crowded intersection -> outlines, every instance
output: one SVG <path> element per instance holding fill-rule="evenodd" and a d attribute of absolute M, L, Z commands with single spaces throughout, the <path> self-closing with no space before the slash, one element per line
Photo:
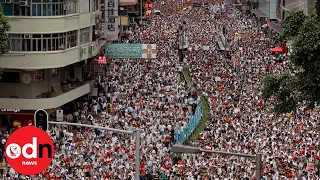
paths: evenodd
<path fill-rule="evenodd" d="M 320 140 L 318 127 L 319 111 L 315 110 L 301 109 L 294 113 L 290 112 L 278 116 L 269 112 L 274 102 L 270 101 L 264 102 L 261 96 L 261 79 L 266 75 L 286 71 L 293 73 L 285 55 L 280 63 L 274 60 L 278 57 L 269 52 L 269 47 L 276 44 L 276 37 L 265 38 L 265 34 L 258 25 L 253 16 L 245 15 L 235 8 L 228 8 L 222 3 L 218 2 L 202 7 L 191 6 L 181 9 L 180 1 L 166 0 L 165 3 L 155 3 L 155 7 L 164 13 L 147 21 L 132 35 L 132 39 L 123 39 L 123 43 L 146 44 L 157 44 L 157 59 L 127 59 L 114 62 L 110 72 L 96 80 L 100 95 L 84 103 L 77 103 L 72 118 L 74 122 L 131 131 L 135 129 L 141 129 L 140 175 L 140 179 L 186 179 L 191 180 L 201 179 L 220 180 L 255 179 L 255 160 L 232 156 L 209 154 L 177 154 L 170 152 L 170 147 L 179 142 L 188 127 L 188 118 L 195 113 L 197 105 L 202 104 L 200 96 L 204 96 L 209 103 L 211 118 L 206 124 L 204 129 L 196 139 L 188 142 L 188 145 L 205 149 L 250 154 L 262 153 L 262 178 L 266 180 L 276 180 L 295 179 L 316 180 L 320 179 L 319 170 L 315 165 L 319 162 L 320 151 L 318 146 Z M 40 175 L 25 177 L 16 173 L 10 167 L 3 179 L 66 179 L 83 180 L 90 179 L 101 180 L 113 179 L 125 180 L 134 179 L 135 167 L 135 138 L 131 135 L 103 130 L 82 128 L 72 128 L 65 126 L 52 126 L 48 131 L 55 145 L 55 155 L 49 168 Z M 177 29 L 184 22 L 189 46 L 182 62 L 179 61 L 177 45 Z M 221 51 L 219 45 L 219 35 L 223 29 L 227 30 L 229 51 Z M 192 83 L 187 83 L 180 67 L 189 70 Z M 227 18 L 214 18 L 216 12 L 226 12 Z M 7 133 L 2 136 L 2 144 L 6 144 Z"/>

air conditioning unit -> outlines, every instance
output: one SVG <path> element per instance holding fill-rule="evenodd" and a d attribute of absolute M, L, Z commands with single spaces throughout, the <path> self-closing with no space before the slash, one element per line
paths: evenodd
<path fill-rule="evenodd" d="M 91 45 L 89 48 L 92 52 L 95 51 L 95 45 Z"/>
<path fill-rule="evenodd" d="M 24 0 L 20 0 L 20 4 L 19 2 L 20 6 L 28 6 L 28 1 Z"/>
<path fill-rule="evenodd" d="M 80 48 L 80 55 L 82 55 L 86 53 L 86 48 Z"/>
<path fill-rule="evenodd" d="M 5 0 L 5 3 L 12 3 L 13 0 Z"/>

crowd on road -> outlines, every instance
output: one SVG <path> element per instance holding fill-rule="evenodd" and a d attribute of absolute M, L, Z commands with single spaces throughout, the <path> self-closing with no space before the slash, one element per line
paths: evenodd
<path fill-rule="evenodd" d="M 314 165 L 319 162 L 319 132 L 316 128 L 320 116 L 319 112 L 301 109 L 297 112 L 276 116 L 269 112 L 274 101 L 263 102 L 260 92 L 261 79 L 264 75 L 293 69 L 287 63 L 274 61 L 274 54 L 269 53 L 270 45 L 274 45 L 274 40 L 264 38 L 253 18 L 242 14 L 237 9 L 229 10 L 226 18 L 217 19 L 213 18 L 214 11 L 226 11 L 226 7 L 216 4 L 208 8 L 200 7 L 191 7 L 183 11 L 177 11 L 177 1 L 167 1 L 163 4 L 157 4 L 157 8 L 167 13 L 156 17 L 143 25 L 133 35 L 132 43 L 157 44 L 158 54 L 156 59 L 125 59 L 112 63 L 112 71 L 96 80 L 99 92 L 97 97 L 92 98 L 86 103 L 78 103 L 72 116 L 74 122 L 90 124 L 124 130 L 141 129 L 141 162 L 140 167 L 141 179 L 224 179 L 252 179 L 255 175 L 255 162 L 251 160 L 232 156 L 224 156 L 208 154 L 198 155 L 185 155 L 180 156 L 170 153 L 170 147 L 175 141 L 174 136 L 184 131 L 187 127 L 189 117 L 194 113 L 195 105 L 200 103 L 200 95 L 204 95 L 209 102 L 212 117 L 199 137 L 190 144 L 205 149 L 254 154 L 263 153 L 262 173 L 264 179 L 296 179 L 315 180 L 320 179 L 320 172 Z M 39 176 L 23 177 L 9 168 L 5 179 L 77 179 L 81 180 L 92 179 L 134 179 L 135 137 L 130 135 L 95 129 L 78 128 L 71 130 L 63 126 L 56 126 L 48 131 L 52 138 L 56 147 L 53 161 L 49 168 Z M 194 83 L 188 85 L 179 71 L 179 59 L 177 51 L 177 28 L 184 20 L 189 41 L 189 46 L 184 65 L 188 66 Z M 228 32 L 230 52 L 220 51 L 218 46 L 219 34 L 225 26 Z M 3 145 L 8 134 L 1 139 Z M 241 37 L 235 34 L 246 34 Z"/>

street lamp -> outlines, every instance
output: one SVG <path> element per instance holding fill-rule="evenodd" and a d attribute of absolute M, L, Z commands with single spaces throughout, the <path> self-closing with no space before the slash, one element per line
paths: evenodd
<path fill-rule="evenodd" d="M 256 180 L 261 180 L 261 172 L 262 158 L 262 154 L 259 153 L 255 155 L 246 154 L 238 153 L 234 153 L 223 151 L 206 150 L 199 148 L 189 146 L 179 145 L 173 145 L 171 148 L 171 152 L 178 153 L 194 154 L 205 153 L 209 153 L 220 154 L 236 156 L 242 157 L 250 159 L 256 159 Z"/>

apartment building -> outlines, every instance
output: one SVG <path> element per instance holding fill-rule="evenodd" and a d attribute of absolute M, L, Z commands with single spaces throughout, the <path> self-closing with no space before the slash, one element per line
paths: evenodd
<path fill-rule="evenodd" d="M 21 121 L 27 121 L 33 118 L 33 111 L 39 109 L 45 109 L 49 111 L 58 108 L 67 103 L 85 95 L 90 92 L 90 81 L 86 81 L 86 64 L 91 61 L 99 53 L 102 42 L 100 40 L 101 33 L 100 28 L 101 11 L 100 10 L 100 0 L 0 0 L 3 11 L 9 18 L 9 22 L 12 27 L 8 35 L 9 49 L 8 53 L 0 56 L 0 67 L 4 68 L 4 72 L 0 81 L 0 114 L 18 115 Z M 19 116 L 27 116 L 25 119 Z M 19 122 L 24 124 L 27 122 Z"/>
<path fill-rule="evenodd" d="M 282 34 L 283 32 L 282 24 L 284 19 L 287 17 L 290 12 L 290 11 L 301 10 L 307 15 L 311 13 L 313 8 L 315 4 L 315 0 L 259 0 L 259 3 L 258 8 L 254 9 L 252 12 L 256 15 L 259 20 L 260 25 L 262 25 L 266 23 L 271 27 L 272 31 L 274 31 L 277 33 Z"/>

